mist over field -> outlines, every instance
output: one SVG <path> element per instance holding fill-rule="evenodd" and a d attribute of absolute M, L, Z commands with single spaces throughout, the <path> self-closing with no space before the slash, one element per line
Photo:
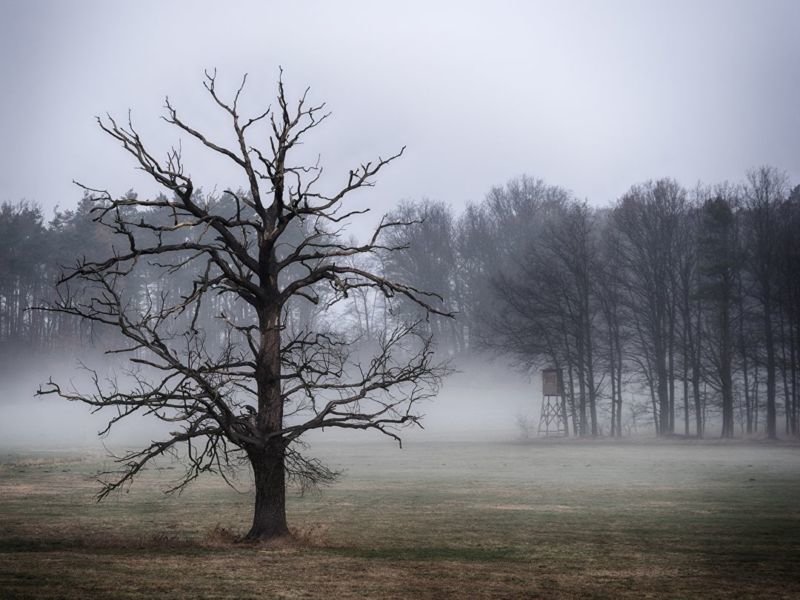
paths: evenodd
<path fill-rule="evenodd" d="M 35 450 L 74 449 L 90 449 L 101 451 L 104 447 L 119 448 L 146 442 L 154 437 L 165 435 L 170 427 L 157 419 L 144 417 L 124 420 L 114 427 L 111 434 L 101 439 L 98 435 L 114 412 L 109 408 L 92 415 L 85 406 L 49 396 L 35 397 L 35 391 L 50 378 L 86 384 L 88 378 L 77 363 L 65 365 L 66 359 L 55 359 L 51 363 L 16 370 L 13 376 L 4 377 L 0 393 L 0 445 L 3 450 L 20 449 Z M 502 364 L 470 362 L 449 378 L 438 395 L 420 405 L 423 428 L 408 428 L 403 436 L 411 440 L 438 439 L 515 440 L 520 434 L 516 421 L 517 414 L 538 418 L 541 395 L 534 380 Z M 312 436 L 317 442 L 331 435 L 338 439 L 356 442 L 370 442 L 396 446 L 395 442 L 365 432 L 341 432 L 331 431 Z M 83 359 L 89 365 L 103 365 L 105 360 L 102 356 Z"/>

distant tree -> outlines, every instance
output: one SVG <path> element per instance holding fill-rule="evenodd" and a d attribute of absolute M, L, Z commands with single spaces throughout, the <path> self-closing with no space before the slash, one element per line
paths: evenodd
<path fill-rule="evenodd" d="M 796 186 L 782 205 L 780 211 L 778 241 L 779 246 L 778 275 L 778 294 L 781 307 L 780 331 L 781 345 L 781 362 L 785 402 L 786 432 L 792 434 L 800 434 L 800 408 L 798 400 L 798 362 L 800 362 L 800 240 L 797 235 L 800 224 L 800 186 Z"/>
<path fill-rule="evenodd" d="M 5 350 L 8 356 L 39 350 L 46 346 L 48 334 L 46 321 L 41 314 L 32 313 L 29 309 L 49 294 L 52 286 L 48 285 L 53 263 L 51 240 L 45 227 L 42 210 L 36 205 L 23 201 L 15 204 L 5 202 L 0 207 L 0 351 Z"/>
<path fill-rule="evenodd" d="M 618 232 L 608 223 L 610 215 L 605 211 L 598 214 L 598 219 L 602 218 L 599 235 L 600 237 L 594 278 L 598 298 L 602 311 L 602 327 L 606 341 L 605 364 L 608 371 L 610 383 L 611 417 L 611 437 L 618 437 L 622 435 L 623 389 L 626 364 L 625 358 L 630 332 L 626 325 L 629 319 L 624 300 L 624 278 L 622 274 L 622 246 Z"/>
<path fill-rule="evenodd" d="M 632 317 L 637 347 L 633 354 L 651 393 L 656 429 L 660 435 L 674 432 L 674 358 L 677 333 L 677 253 L 679 246 L 682 217 L 686 210 L 686 191 L 673 180 L 665 179 L 633 187 L 615 207 L 612 218 L 623 245 L 622 264 L 625 277 L 625 297 Z"/>
<path fill-rule="evenodd" d="M 517 229 L 519 237 L 515 240 L 498 240 L 507 250 L 507 255 L 497 263 L 490 279 L 494 310 L 490 319 L 492 333 L 483 344 L 513 356 L 519 364 L 528 370 L 548 366 L 564 370 L 566 376 L 563 415 L 573 415 L 573 431 L 580 435 L 599 435 L 597 408 L 598 388 L 595 367 L 597 348 L 595 332 L 598 307 L 594 285 L 593 270 L 597 267 L 593 213 L 587 206 L 574 200 L 562 189 L 537 183 L 525 189 L 527 203 L 520 203 L 515 211 L 525 215 L 526 220 L 507 228 L 498 228 L 498 234 L 512 236 Z"/>
<path fill-rule="evenodd" d="M 598 358 L 597 328 L 600 309 L 596 277 L 600 268 L 598 245 L 594 214 L 585 203 L 570 200 L 561 205 L 557 211 L 554 207 L 548 212 L 538 245 L 538 257 L 530 257 L 550 274 L 539 280 L 540 294 L 550 295 L 547 304 L 557 309 L 565 335 L 563 349 L 568 356 L 568 362 L 574 369 L 577 382 L 581 435 L 597 436 L 599 432 L 598 413 L 598 383 L 596 362 Z"/>
<path fill-rule="evenodd" d="M 383 331 L 389 328 L 390 324 L 391 299 L 386 298 L 380 291 L 373 288 L 354 288 L 349 294 L 350 298 L 346 308 L 346 315 L 351 322 L 349 327 L 361 342 L 372 343 L 378 340 Z M 355 256 L 348 259 L 352 266 L 378 273 L 385 273 L 385 268 L 382 256 L 365 257 L 361 256 Z M 304 303 L 308 309 L 309 303 Z"/>
<path fill-rule="evenodd" d="M 96 221 L 92 210 L 95 204 L 90 194 L 86 191 L 74 209 L 57 210 L 48 225 L 49 244 L 51 255 L 50 268 L 46 282 L 49 292 L 43 299 L 52 302 L 57 298 L 56 284 L 63 269 L 74 267 L 83 260 L 97 260 L 103 258 L 111 252 L 113 235 L 109 228 L 103 226 Z M 99 336 L 108 332 L 102 332 L 90 321 L 80 321 L 62 313 L 48 313 L 47 318 L 49 326 L 49 336 L 52 349 L 86 343 L 99 343 Z M 135 194 L 129 190 L 125 198 L 134 198 Z M 155 276 L 147 279 L 157 281 L 159 277 Z M 132 281 L 126 284 L 130 287 Z"/>
<path fill-rule="evenodd" d="M 503 186 L 493 187 L 481 203 L 470 204 L 455 224 L 456 288 L 459 293 L 459 322 L 465 326 L 466 347 L 473 351 L 494 347 L 497 340 L 495 322 L 501 311 L 498 305 L 493 278 L 502 273 L 511 272 L 529 249 L 530 242 L 538 238 L 546 205 L 556 204 L 566 199 L 564 190 L 527 176 L 510 180 Z"/>
<path fill-rule="evenodd" d="M 708 322 L 706 328 L 706 358 L 709 364 L 707 380 L 720 395 L 722 410 L 722 438 L 734 437 L 734 402 L 733 363 L 735 348 L 734 310 L 737 304 L 737 272 L 741 264 L 741 251 L 737 233 L 735 209 L 736 197 L 724 188 L 705 202 L 702 208 L 702 224 L 700 232 L 700 279 L 698 292 L 705 298 L 709 309 L 706 314 Z"/>
<path fill-rule="evenodd" d="M 491 338 L 491 332 L 487 322 L 487 316 L 493 313 L 492 295 L 489 280 L 496 271 L 496 233 L 492 222 L 481 205 L 469 204 L 466 209 L 456 222 L 454 228 L 454 246 L 457 258 L 456 282 L 460 294 L 458 320 L 461 326 L 466 350 L 472 352 L 480 351 L 481 342 Z"/>
<path fill-rule="evenodd" d="M 691 432 L 690 415 L 694 411 L 695 435 L 699 438 L 704 437 L 705 425 L 704 396 L 701 392 L 703 374 L 702 353 L 704 338 L 703 320 L 704 312 L 703 297 L 698 293 L 698 266 L 701 259 L 701 212 L 700 207 L 709 194 L 708 190 L 702 186 L 698 185 L 686 210 L 681 216 L 681 225 L 678 232 L 675 272 L 675 301 L 679 327 L 680 355 L 683 403 L 684 433 L 687 437 Z"/>
<path fill-rule="evenodd" d="M 447 204 L 430 200 L 423 200 L 418 202 L 403 202 L 387 215 L 390 220 L 410 223 L 407 227 L 390 229 L 384 233 L 383 242 L 397 250 L 385 253 L 383 265 L 389 277 L 404 281 L 418 288 L 435 292 L 441 299 L 441 305 L 458 312 L 461 295 L 457 278 L 456 256 L 452 210 Z M 453 352 L 462 352 L 465 342 L 459 319 L 434 318 L 427 321 L 427 326 L 436 337 L 443 349 Z M 399 297 L 392 307 L 394 313 L 406 318 L 419 319 L 424 311 L 417 303 Z"/>
<path fill-rule="evenodd" d="M 399 428 L 417 423 L 416 403 L 434 393 L 447 368 L 435 362 L 430 338 L 412 321 L 380 334 L 373 357 L 359 362 L 346 331 L 309 325 L 288 328 L 292 306 L 323 303 L 331 312 L 355 290 L 373 289 L 387 297 L 403 297 L 425 313 L 445 313 L 436 297 L 385 276 L 349 259 L 393 250 L 380 241 L 386 231 L 411 225 L 404 220 L 383 220 L 364 243 L 341 240 L 335 231 L 358 212 L 343 203 L 352 191 L 374 185 L 374 177 L 403 152 L 351 169 L 342 186 L 331 194 L 318 191 L 319 167 L 292 163 L 293 151 L 305 136 L 327 118 L 323 105 L 310 105 L 306 94 L 292 104 L 279 80 L 276 107 L 248 119 L 238 108 L 245 80 L 230 101 L 218 94 L 215 75 L 206 74 L 205 88 L 230 123 L 234 146 L 224 146 L 188 123 L 167 99 L 165 120 L 216 156 L 232 163 L 244 178 L 244 191 L 225 190 L 225 203 L 198 196 L 178 150 L 173 147 L 162 161 L 145 143 L 131 122 L 120 124 L 111 117 L 98 120 L 101 129 L 122 146 L 143 170 L 170 195 L 150 200 L 131 195 L 116 199 L 105 191 L 91 190 L 92 216 L 113 234 L 113 248 L 106 256 L 83 259 L 61 279 L 61 298 L 48 309 L 114 329 L 123 341 L 113 351 L 129 358 L 131 375 L 105 386 L 98 375 L 93 391 L 71 390 L 51 381 L 39 391 L 115 411 L 107 427 L 132 414 L 148 414 L 175 424 L 176 430 L 167 437 L 118 458 L 122 471 L 104 484 L 100 498 L 129 483 L 153 458 L 182 449 L 187 469 L 174 489 L 180 489 L 204 472 L 225 473 L 242 461 L 252 467 L 256 492 L 253 522 L 247 539 L 262 540 L 288 535 L 285 507 L 287 477 L 308 484 L 330 480 L 334 474 L 317 460 L 303 456 L 302 436 L 311 429 L 336 428 L 379 431 L 399 441 Z M 209 337 L 200 322 L 205 306 L 217 300 L 219 333 Z M 172 288 L 170 279 L 187 274 L 190 281 Z M 143 269 L 149 278 L 142 286 L 128 286 L 132 278 L 140 282 Z M 258 136 L 268 141 L 261 147 L 253 142 Z"/>
<path fill-rule="evenodd" d="M 779 226 L 780 206 L 787 196 L 787 176 L 771 167 L 764 166 L 748 173 L 744 191 L 744 205 L 747 211 L 745 229 L 747 253 L 747 265 L 754 282 L 754 295 L 760 307 L 766 375 L 766 420 L 767 436 L 772 439 L 777 438 L 777 415 L 776 400 L 777 366 L 774 313 L 778 305 L 777 282 L 779 259 Z"/>

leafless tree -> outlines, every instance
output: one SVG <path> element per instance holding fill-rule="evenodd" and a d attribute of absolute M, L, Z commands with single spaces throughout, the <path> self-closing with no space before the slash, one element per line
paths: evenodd
<path fill-rule="evenodd" d="M 620 234 L 624 250 L 621 254 L 627 282 L 628 301 L 633 319 L 638 345 L 638 360 L 642 365 L 642 371 L 654 400 L 654 413 L 656 417 L 656 429 L 659 434 L 671 434 L 674 430 L 674 349 L 676 337 L 676 292 L 678 276 L 675 269 L 681 223 L 680 218 L 686 208 L 686 193 L 675 181 L 664 179 L 633 187 L 620 201 L 614 211 L 613 220 Z"/>
<path fill-rule="evenodd" d="M 707 333 L 705 343 L 705 357 L 708 365 L 706 381 L 720 396 L 722 412 L 722 437 L 734 437 L 734 397 L 733 364 L 735 346 L 734 327 L 735 323 L 734 310 L 736 305 L 737 271 L 742 261 L 740 245 L 737 235 L 735 209 L 738 200 L 734 191 L 721 186 L 714 196 L 706 200 L 702 208 L 702 236 L 700 242 L 700 279 L 697 293 L 706 298 L 711 310 L 707 311 L 707 324 L 704 328 Z"/>
<path fill-rule="evenodd" d="M 389 219 L 416 224 L 402 229 L 395 228 L 387 233 L 383 241 L 402 250 L 387 254 L 385 262 L 387 274 L 423 289 L 435 292 L 444 299 L 444 305 L 458 313 L 456 319 L 433 318 L 429 320 L 428 326 L 443 348 L 457 354 L 465 350 L 464 334 L 461 321 L 463 291 L 459 285 L 457 274 L 457 258 L 454 246 L 453 218 L 451 209 L 447 204 L 430 200 L 418 202 L 401 202 L 398 207 L 389 214 Z M 420 310 L 416 303 L 399 301 L 394 308 L 396 314 L 404 318 L 419 316 Z"/>
<path fill-rule="evenodd" d="M 324 104 L 311 104 L 306 93 L 291 103 L 279 78 L 276 105 L 248 119 L 239 108 L 247 77 L 229 100 L 218 92 L 216 73 L 207 73 L 203 86 L 229 122 L 235 143 L 228 147 L 190 124 L 167 99 L 164 120 L 217 157 L 233 164 L 245 178 L 244 192 L 226 190 L 228 211 L 218 210 L 219 203 L 197 202 L 195 185 L 185 170 L 179 146 L 159 159 L 129 119 L 122 124 L 110 116 L 98 119 L 99 126 L 135 159 L 136 165 L 173 196 L 149 200 L 133 197 L 115 199 L 106 191 L 92 190 L 94 219 L 115 233 L 113 251 L 104 260 L 82 260 L 60 280 L 60 299 L 46 309 L 115 328 L 124 342 L 112 350 L 128 359 L 133 377 L 106 385 L 96 374 L 94 390 L 87 392 L 50 382 L 39 391 L 115 411 L 107 427 L 130 415 L 145 413 L 178 425 L 169 436 L 118 458 L 122 470 L 105 482 L 100 497 L 130 483 L 148 462 L 164 454 L 180 452 L 188 467 L 175 488 L 180 489 L 204 472 L 226 473 L 240 462 L 250 463 L 255 481 L 255 514 L 247 539 L 262 540 L 288 535 L 285 505 L 287 478 L 310 484 L 331 479 L 334 474 L 319 462 L 302 455 L 302 435 L 321 428 L 376 430 L 399 441 L 400 428 L 418 423 L 417 402 L 434 394 L 448 367 L 435 361 L 430 338 L 413 323 L 402 323 L 380 335 L 375 353 L 367 361 L 356 355 L 346 331 L 288 324 L 290 307 L 299 304 L 323 305 L 330 312 L 354 290 L 373 289 L 387 297 L 399 296 L 428 312 L 445 313 L 438 297 L 388 278 L 350 259 L 394 250 L 381 241 L 386 230 L 408 226 L 407 222 L 383 219 L 364 243 L 346 241 L 338 235 L 344 223 L 366 211 L 347 208 L 344 201 L 351 192 L 373 186 L 376 175 L 403 152 L 355 167 L 334 193 L 319 192 L 320 166 L 293 164 L 291 157 L 303 138 L 328 118 Z M 194 278 L 189 293 L 173 294 L 167 285 L 144 285 L 134 297 L 126 295 L 126 284 L 142 265 L 159 269 L 165 278 L 191 270 Z M 208 340 L 199 324 L 205 305 L 220 294 L 240 309 L 216 313 L 224 334 Z"/>
<path fill-rule="evenodd" d="M 786 175 L 771 167 L 766 166 L 749 172 L 744 192 L 744 204 L 747 211 L 747 243 L 749 250 L 747 257 L 748 266 L 756 283 L 755 292 L 761 311 L 763 337 L 766 356 L 765 362 L 766 374 L 766 424 L 768 437 L 773 439 L 777 437 L 776 383 L 777 360 L 775 349 L 775 312 L 778 302 L 776 284 L 779 262 L 778 251 L 780 206 L 787 196 L 788 188 Z"/>
<path fill-rule="evenodd" d="M 622 248 L 618 232 L 607 223 L 611 215 L 600 213 L 604 220 L 600 234 L 599 250 L 600 254 L 595 274 L 597 294 L 602 311 L 602 329 L 606 338 L 606 367 L 608 371 L 610 383 L 611 415 L 611 424 L 610 433 L 613 438 L 622 436 L 623 391 L 625 362 L 625 350 L 628 342 L 624 323 L 630 319 L 623 301 L 624 280 L 621 274 L 622 261 L 621 256 Z"/>

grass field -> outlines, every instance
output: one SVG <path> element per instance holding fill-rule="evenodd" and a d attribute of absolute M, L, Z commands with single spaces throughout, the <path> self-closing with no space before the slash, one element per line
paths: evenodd
<path fill-rule="evenodd" d="M 73 452 L 4 453 L 0 467 L 0 596 L 7 598 L 443 598 L 605 597 L 610 598 L 800 598 L 800 447 L 793 445 L 660 443 L 556 442 L 521 444 L 415 441 L 401 451 L 389 444 L 315 444 L 315 453 L 347 469 L 336 486 L 290 500 L 289 517 L 300 538 L 297 544 L 271 548 L 237 545 L 234 536 L 247 530 L 252 498 L 245 478 L 240 493 L 211 478 L 200 481 L 180 497 L 165 497 L 158 492 L 175 477 L 174 464 L 148 470 L 130 491 L 97 505 L 92 498 L 98 487 L 92 476 L 102 465 L 98 456 Z"/>

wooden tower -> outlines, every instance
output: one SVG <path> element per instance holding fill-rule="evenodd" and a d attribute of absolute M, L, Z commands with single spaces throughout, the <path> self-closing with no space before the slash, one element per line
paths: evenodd
<path fill-rule="evenodd" d="M 551 436 L 567 436 L 566 421 L 566 416 L 564 412 L 563 377 L 560 369 L 544 369 L 542 373 L 543 398 L 538 429 L 538 435 Z"/>

